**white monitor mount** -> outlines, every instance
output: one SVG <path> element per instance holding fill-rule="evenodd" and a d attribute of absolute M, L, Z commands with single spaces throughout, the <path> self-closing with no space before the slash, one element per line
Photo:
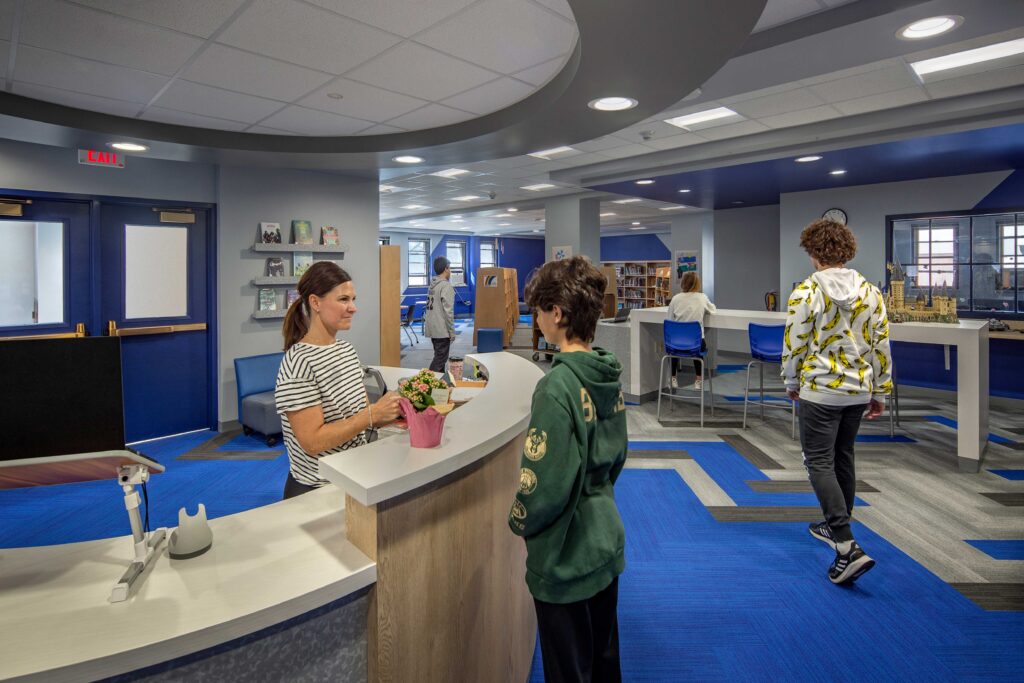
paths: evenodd
<path fill-rule="evenodd" d="M 158 548 L 166 536 L 166 529 L 160 528 L 146 534 L 139 511 L 140 496 L 135 486 L 144 484 L 149 480 L 150 474 L 149 468 L 143 464 L 131 464 L 118 466 L 118 480 L 124 492 L 124 500 L 132 530 L 134 554 L 134 558 L 123 575 L 113 588 L 109 600 L 111 602 L 119 602 L 127 599 L 133 586 L 139 579 L 156 554 Z"/>

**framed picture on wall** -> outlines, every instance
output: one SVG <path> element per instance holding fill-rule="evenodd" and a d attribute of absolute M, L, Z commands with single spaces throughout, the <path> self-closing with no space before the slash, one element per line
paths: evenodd
<path fill-rule="evenodd" d="M 676 277 L 678 278 L 687 272 L 698 272 L 698 255 L 696 251 L 685 251 L 681 250 L 675 252 L 675 263 Z"/>
<path fill-rule="evenodd" d="M 556 246 L 552 247 L 552 260 L 557 261 L 568 259 L 573 256 L 573 250 L 571 245 L 566 245 L 564 246 Z"/>

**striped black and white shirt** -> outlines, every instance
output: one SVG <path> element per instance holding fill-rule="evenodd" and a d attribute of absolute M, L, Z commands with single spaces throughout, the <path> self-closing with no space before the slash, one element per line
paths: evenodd
<path fill-rule="evenodd" d="M 367 395 L 363 382 L 363 372 L 357 353 L 350 343 L 338 339 L 333 345 L 321 346 L 300 342 L 293 345 L 285 354 L 280 366 L 276 382 L 275 396 L 277 411 L 281 416 L 284 439 L 289 458 L 290 471 L 295 480 L 302 484 L 318 487 L 328 483 L 318 475 L 318 457 L 366 444 L 365 433 L 361 433 L 349 441 L 315 455 L 304 451 L 293 432 L 287 413 L 321 404 L 325 423 L 351 418 L 367 407 Z"/>

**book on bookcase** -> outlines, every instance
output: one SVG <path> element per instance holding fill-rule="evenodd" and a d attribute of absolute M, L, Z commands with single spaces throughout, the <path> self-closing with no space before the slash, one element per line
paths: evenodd
<path fill-rule="evenodd" d="M 313 241 L 312 224 L 307 220 L 292 220 L 293 244 L 308 245 L 313 245 Z"/>
<path fill-rule="evenodd" d="M 285 264 L 283 259 L 279 257 L 266 258 L 266 275 L 270 277 L 281 277 L 285 276 Z"/>
<path fill-rule="evenodd" d="M 291 289 L 287 291 L 286 300 L 286 308 L 290 308 L 293 303 L 300 298 L 299 292 L 295 289 Z"/>
<path fill-rule="evenodd" d="M 277 299 L 275 291 L 273 289 L 265 288 L 258 291 L 258 311 L 277 311 Z"/>
<path fill-rule="evenodd" d="M 273 243 L 281 243 L 282 241 L 281 237 L 280 224 L 275 222 L 261 222 L 259 225 L 259 242 L 268 244 Z"/>
<path fill-rule="evenodd" d="M 300 277 L 310 268 L 313 262 L 313 256 L 312 252 L 294 252 L 293 257 L 293 276 Z"/>
<path fill-rule="evenodd" d="M 321 227 L 321 244 L 327 246 L 338 246 L 340 243 L 338 229 L 333 226 L 325 226 L 327 225 Z"/>

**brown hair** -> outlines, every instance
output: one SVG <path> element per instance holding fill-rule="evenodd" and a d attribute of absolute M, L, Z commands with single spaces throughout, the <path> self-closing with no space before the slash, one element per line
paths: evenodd
<path fill-rule="evenodd" d="M 701 281 L 699 275 L 694 271 L 686 271 L 681 277 L 681 289 L 683 293 L 698 292 L 701 290 Z"/>
<path fill-rule="evenodd" d="M 328 261 L 320 261 L 311 265 L 299 281 L 297 286 L 299 298 L 293 302 L 287 311 L 283 325 L 284 349 L 286 351 L 305 336 L 309 329 L 310 319 L 309 296 L 314 295 L 323 297 L 336 287 L 352 280 L 351 276 L 334 262 Z"/>
<path fill-rule="evenodd" d="M 800 238 L 800 244 L 810 256 L 817 260 L 821 265 L 832 266 L 844 264 L 853 259 L 857 252 L 856 238 L 850 229 L 844 224 L 828 219 L 820 219 L 808 225 L 802 232 Z"/>
<path fill-rule="evenodd" d="M 532 308 L 550 312 L 556 304 L 562 311 L 562 327 L 567 328 L 567 337 L 589 343 L 593 340 L 597 322 L 602 313 L 604 292 L 607 284 L 606 277 L 583 256 L 575 256 L 566 260 L 547 262 L 530 278 L 525 289 L 525 302 Z"/>

